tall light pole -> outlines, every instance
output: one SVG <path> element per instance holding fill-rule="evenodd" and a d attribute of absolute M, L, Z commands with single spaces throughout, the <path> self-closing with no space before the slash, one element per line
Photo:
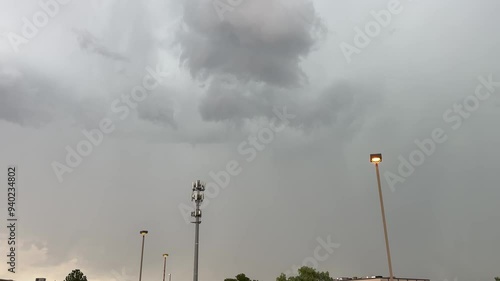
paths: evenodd
<path fill-rule="evenodd" d="M 165 281 L 166 267 L 167 260 L 168 254 L 164 253 L 166 254 L 163 254 L 164 260 L 163 276 L 163 281 Z"/>
<path fill-rule="evenodd" d="M 195 218 L 195 221 L 191 223 L 195 223 L 195 243 L 194 258 L 194 262 L 193 281 L 198 281 L 198 260 L 199 238 L 199 226 L 201 222 L 202 212 L 200 209 L 200 207 L 203 201 L 204 197 L 205 184 L 198 180 L 192 183 L 192 201 L 194 201 L 196 205 L 195 211 L 191 213 L 191 216 Z"/>
<path fill-rule="evenodd" d="M 140 231 L 140 233 L 142 236 L 142 244 L 141 257 L 140 268 L 139 281 L 143 280 L 142 279 L 142 275 L 143 259 L 144 249 L 145 237 L 148 232 L 147 230 L 144 230 Z"/>
<path fill-rule="evenodd" d="M 382 159 L 382 154 L 378 153 L 380 154 L 370 154 L 370 162 L 374 164 L 375 164 L 379 195 L 381 210 L 382 218 L 383 222 L 384 232 L 386 247 L 387 256 L 389 269 L 390 279 L 390 281 L 393 281 L 393 275 L 392 266 L 388 236 L 387 225 L 385 215 L 384 205 L 383 200 L 381 184 L 379 168 L 379 163 L 381 163 Z"/>

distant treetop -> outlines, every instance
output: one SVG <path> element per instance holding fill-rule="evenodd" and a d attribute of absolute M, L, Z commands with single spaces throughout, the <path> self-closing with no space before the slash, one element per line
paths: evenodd
<path fill-rule="evenodd" d="M 75 269 L 69 274 L 68 275 L 64 280 L 65 281 L 87 281 L 87 279 L 85 275 L 78 269 Z"/>
<path fill-rule="evenodd" d="M 298 270 L 298 275 L 296 276 L 291 276 L 287 277 L 283 272 L 276 280 L 277 281 L 333 281 L 333 278 L 329 276 L 329 272 L 320 272 L 310 267 L 304 266 L 299 269 Z"/>
<path fill-rule="evenodd" d="M 256 280 L 252 280 L 245 275 L 246 274 L 241 273 L 237 275 L 236 274 L 236 278 L 227 278 L 223 280 L 225 281 L 258 281 Z"/>

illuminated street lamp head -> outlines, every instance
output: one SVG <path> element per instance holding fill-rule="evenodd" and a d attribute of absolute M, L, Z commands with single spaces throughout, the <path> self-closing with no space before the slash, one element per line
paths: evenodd
<path fill-rule="evenodd" d="M 164 258 L 168 257 L 168 254 L 163 254 L 163 257 L 166 257 Z"/>
<path fill-rule="evenodd" d="M 149 233 L 148 232 L 147 230 L 143 230 L 139 232 L 141 233 L 140 234 L 144 236 Z"/>
<path fill-rule="evenodd" d="M 377 164 L 381 162 L 382 162 L 382 154 L 378 153 L 380 154 L 370 154 L 370 162 L 372 163 Z"/>

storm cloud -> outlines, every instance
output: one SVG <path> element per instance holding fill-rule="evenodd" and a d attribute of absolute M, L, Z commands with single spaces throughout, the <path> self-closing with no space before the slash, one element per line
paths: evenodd
<path fill-rule="evenodd" d="M 45 125 L 55 120 L 59 117 L 68 117 L 70 108 L 76 104 L 70 99 L 61 94 L 61 90 L 57 84 L 51 78 L 41 73 L 26 66 L 21 66 L 11 63 L 5 63 L 0 66 L 0 98 L 2 101 L 0 104 L 0 118 L 10 122 L 25 126 L 32 126 L 37 127 Z"/>
<path fill-rule="evenodd" d="M 274 115 L 273 108 L 283 106 L 287 107 L 289 111 L 298 116 L 291 121 L 290 126 L 305 132 L 310 132 L 316 128 L 329 127 L 334 127 L 338 130 L 346 130 L 350 127 L 354 132 L 357 128 L 351 126 L 361 126 L 364 122 L 370 106 L 375 106 L 383 102 L 384 79 L 377 80 L 372 78 L 362 77 L 333 81 L 323 89 L 318 89 L 303 87 L 290 90 L 265 84 L 261 82 L 251 82 L 243 83 L 231 77 L 213 79 L 200 103 L 200 113 L 204 120 L 217 122 L 226 121 L 241 124 L 246 120 L 250 120 L 256 118 L 265 117 L 271 120 Z"/>
<path fill-rule="evenodd" d="M 307 82 L 307 76 L 303 71 L 300 64 L 310 53 L 319 41 L 324 28 L 314 9 L 313 3 L 309 1 L 291 1 L 292 5 L 273 0 L 244 1 L 233 10 L 225 12 L 223 20 L 218 14 L 213 1 L 205 0 L 203 1 L 187 1 L 184 5 L 183 25 L 178 34 L 178 43 L 182 49 L 181 60 L 189 70 L 193 76 L 199 79 L 206 79 L 215 75 L 230 74 L 242 81 L 264 82 L 273 85 L 284 87 L 292 87 L 302 85 Z M 311 20 L 305 21 L 301 16 L 305 13 Z M 297 10 L 297 16 L 289 15 Z"/>
<path fill-rule="evenodd" d="M 102 45 L 97 38 L 88 31 L 84 30 L 74 29 L 73 31 L 77 36 L 78 42 L 81 48 L 89 52 L 98 54 L 111 59 L 121 61 L 128 61 L 128 58 L 118 53 L 109 50 L 106 46 Z"/>

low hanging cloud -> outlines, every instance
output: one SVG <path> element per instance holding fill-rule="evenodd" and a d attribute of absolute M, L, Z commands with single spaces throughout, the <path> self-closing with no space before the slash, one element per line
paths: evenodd
<path fill-rule="evenodd" d="M 384 78 L 377 81 L 362 78 L 356 79 L 334 81 L 328 86 L 320 90 L 315 90 L 301 88 L 289 90 L 256 82 L 241 82 L 229 77 L 213 79 L 204 96 L 200 103 L 199 110 L 202 117 L 205 121 L 220 122 L 228 122 L 240 124 L 245 120 L 262 117 L 273 118 L 273 107 L 287 106 L 288 112 L 298 116 L 291 121 L 290 126 L 308 133 L 315 128 L 330 127 L 343 131 L 351 131 L 364 122 L 369 107 L 382 102 L 381 96 L 384 90 Z"/>
<path fill-rule="evenodd" d="M 157 94 L 150 97 L 140 104 L 137 109 L 138 116 L 139 118 L 164 127 L 170 127 L 174 129 L 178 129 L 178 125 L 175 119 L 175 107 L 173 101 L 167 97 L 162 95 Z"/>
<path fill-rule="evenodd" d="M 60 80 L 46 75 L 40 71 L 28 65 L 18 64 L 7 62 L 2 66 L 0 66 L 0 100 L 0 119 L 16 124 L 27 127 L 41 127 L 56 121 L 68 121 L 74 125 L 93 128 L 106 113 L 105 97 L 93 97 L 87 96 L 77 97 L 75 90 L 63 85 Z"/>
<path fill-rule="evenodd" d="M 118 53 L 111 51 L 105 46 L 93 35 L 89 31 L 82 29 L 73 29 L 73 31 L 77 36 L 77 38 L 80 48 L 89 52 L 97 54 L 113 60 L 122 61 L 129 61 L 128 58 Z"/>
<path fill-rule="evenodd" d="M 369 79 L 369 82 L 362 79 L 356 80 L 340 80 L 333 82 L 328 86 L 320 91 L 314 99 L 304 100 L 299 100 L 295 106 L 299 116 L 291 123 L 306 132 L 311 132 L 313 129 L 325 127 L 331 128 L 340 134 L 348 138 L 358 132 L 360 128 L 367 120 L 369 109 L 376 105 L 383 103 L 382 94 L 384 90 L 384 85 L 382 81 L 375 82 Z"/>
<path fill-rule="evenodd" d="M 200 1 L 184 1 L 183 27 L 177 32 L 177 41 L 182 50 L 180 60 L 189 70 L 192 76 L 198 79 L 203 80 L 213 76 L 230 74 L 242 81 L 256 81 L 282 87 L 294 87 L 299 86 L 307 82 L 307 77 L 300 67 L 301 61 L 307 57 L 319 41 L 324 27 L 315 12 L 314 7 L 311 1 L 301 0 L 286 2 L 281 2 L 277 0 L 261 0 L 243 1 L 231 10 L 225 12 L 223 19 L 214 6 L 217 1 L 207 0 Z"/>
<path fill-rule="evenodd" d="M 234 121 L 238 122 L 244 119 L 251 119 L 255 117 L 271 114 L 272 110 L 270 103 L 271 95 L 267 95 L 266 86 L 258 83 L 240 83 L 232 77 L 228 76 L 226 77 L 220 77 L 211 81 L 210 86 L 207 88 L 206 95 L 201 101 L 199 109 L 202 118 L 206 121 Z"/>
<path fill-rule="evenodd" d="M 60 111 L 62 105 L 70 102 L 62 96 L 57 95 L 56 90 L 49 79 L 40 74 L 17 67 L 8 65 L 0 66 L 0 98 L 2 102 L 0 102 L 0 118 L 9 122 L 27 126 L 40 126 L 48 123 L 54 119 Z"/>

